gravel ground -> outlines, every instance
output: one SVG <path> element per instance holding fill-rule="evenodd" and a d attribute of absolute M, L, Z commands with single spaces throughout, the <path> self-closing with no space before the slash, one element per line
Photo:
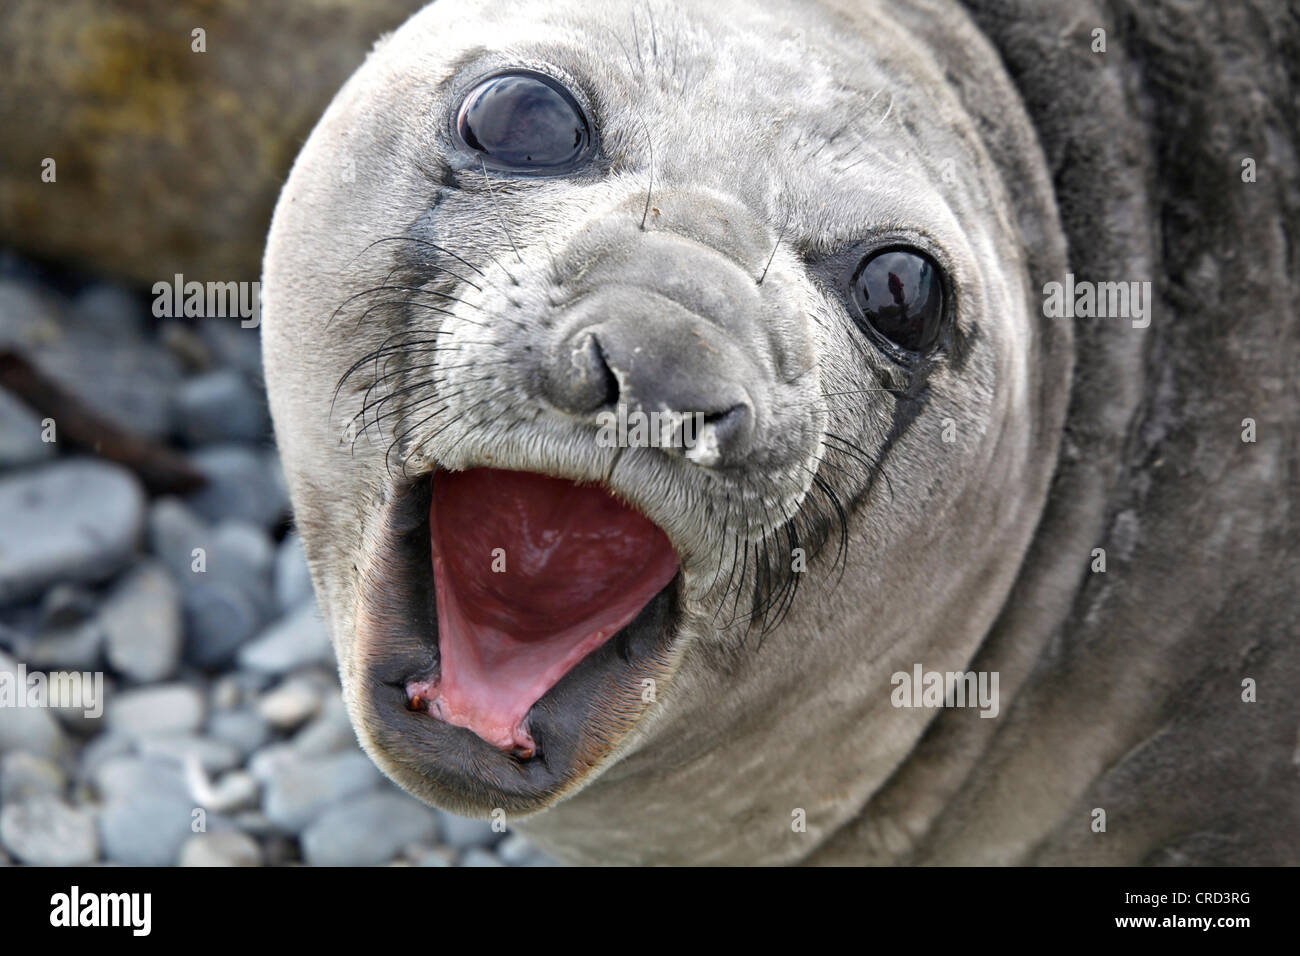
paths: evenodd
<path fill-rule="evenodd" d="M 222 319 L 156 319 L 149 298 L 111 285 L 79 282 L 0 255 L 0 350 L 13 349 L 104 416 L 180 452 L 209 479 L 204 489 L 186 496 L 150 496 L 131 470 L 59 443 L 43 440 L 41 419 L 18 398 L 0 389 L 0 672 L 102 671 L 105 707 L 101 717 L 51 708 L 3 707 L 0 716 L 0 864 L 290 865 L 547 866 L 553 862 L 512 833 L 427 808 L 389 783 L 360 750 L 344 712 L 330 644 L 313 595 L 301 546 L 288 520 L 288 498 L 273 446 L 262 386 L 257 331 Z"/>

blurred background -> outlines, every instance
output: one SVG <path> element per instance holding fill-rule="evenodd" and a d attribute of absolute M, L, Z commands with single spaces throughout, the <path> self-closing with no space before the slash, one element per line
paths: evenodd
<path fill-rule="evenodd" d="M 391 785 L 361 752 L 343 709 L 329 640 L 315 602 L 274 447 L 261 376 L 258 328 L 239 317 L 159 315 L 154 283 L 256 283 L 273 203 L 296 153 L 332 96 L 377 39 L 423 5 L 419 0 L 285 0 L 276 3 L 184 0 L 7 0 L 0 8 L 0 152 L 0 682 L 61 671 L 103 675 L 103 714 L 88 718 L 82 708 L 17 706 L 0 693 L 0 864 L 273 865 L 547 865 L 551 862 L 516 835 L 429 809 Z"/>

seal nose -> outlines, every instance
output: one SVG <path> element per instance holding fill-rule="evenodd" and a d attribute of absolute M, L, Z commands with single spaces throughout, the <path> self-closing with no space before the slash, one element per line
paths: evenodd
<path fill-rule="evenodd" d="M 721 467 L 740 462 L 753 443 L 756 421 L 755 408 L 742 379 L 749 364 L 734 345 L 714 326 L 692 315 L 650 316 L 638 312 L 582 326 L 552 350 L 542 380 L 545 397 L 558 408 L 585 419 L 622 408 L 629 414 L 670 413 L 682 417 L 685 457 L 705 467 Z"/>

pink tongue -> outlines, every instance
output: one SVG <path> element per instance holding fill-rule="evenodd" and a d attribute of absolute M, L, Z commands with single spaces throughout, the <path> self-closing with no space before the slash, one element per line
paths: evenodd
<path fill-rule="evenodd" d="M 440 472 L 435 476 L 430 520 L 441 664 L 438 684 L 407 688 L 428 700 L 431 711 L 452 724 L 468 728 L 493 745 L 531 755 L 535 745 L 523 722 L 531 706 L 583 658 L 632 621 L 676 574 L 679 559 L 661 529 L 602 489 L 536 474 L 484 468 L 461 472 Z"/>

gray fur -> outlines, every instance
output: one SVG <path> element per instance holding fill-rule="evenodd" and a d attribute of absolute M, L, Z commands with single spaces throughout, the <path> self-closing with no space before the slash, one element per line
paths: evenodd
<path fill-rule="evenodd" d="M 355 635 L 391 474 L 487 463 L 607 482 L 667 530 L 685 561 L 684 635 L 659 699 L 597 766 L 520 825 L 545 848 L 574 862 L 961 863 L 1298 862 L 1296 540 L 1296 184 L 1294 20 L 1262 3 L 1063 3 L 801 0 L 624 3 L 438 0 L 381 43 L 328 109 L 300 155 L 275 211 L 264 272 L 264 352 L 277 438 L 358 735 L 380 767 L 421 797 L 485 815 L 406 773 L 376 745 L 361 698 L 364 655 Z M 523 346 L 553 343 L 566 314 L 550 304 L 560 281 L 578 281 L 597 252 L 628 250 L 605 284 L 610 315 L 639 322 L 636 265 L 651 240 L 661 275 L 699 275 L 701 246 L 717 249 L 714 280 L 675 290 L 700 314 L 737 316 L 709 292 L 769 272 L 723 340 L 742 343 L 756 370 L 746 376 L 762 426 L 749 466 L 716 472 L 655 452 L 596 448 L 587 422 L 538 400 L 536 362 Z M 505 65 L 545 65 L 592 99 L 610 169 L 565 180 L 491 179 L 448 156 L 446 113 L 469 80 Z M 837 296 L 806 263 L 886 231 L 930 244 L 954 276 L 959 305 L 955 346 L 918 384 L 909 382 L 855 330 Z M 814 556 L 789 612 L 764 640 L 719 623 L 735 594 L 717 583 L 736 556 L 727 529 L 758 542 L 802 508 L 822 514 L 814 470 L 850 509 L 846 564 L 835 568 L 836 535 Z M 1081 279 L 1155 282 L 1153 323 L 1044 318 L 1041 289 L 1071 271 Z M 892 707 L 890 675 L 917 663 L 932 671 L 998 671 L 1001 714 Z M 412 240 L 440 243 L 481 271 L 480 290 L 447 279 L 442 299 L 364 293 L 410 266 Z M 343 372 L 399 334 L 416 332 L 458 347 L 431 381 L 401 349 L 347 380 Z M 688 325 L 655 329 L 661 347 L 700 358 Z M 1259 160 L 1259 182 L 1240 182 L 1240 157 Z M 1089 573 L 1095 547 L 1107 549 L 1107 573 Z M 1108 52 L 1089 50 L 1095 26 L 1107 28 Z M 1258 703 L 1241 702 L 1242 679 L 1258 682 Z M 1240 441 L 1245 417 L 1258 421 L 1258 442 Z M 1093 808 L 1107 810 L 1107 832 L 1091 832 Z M 345 432 L 369 399 L 368 428 Z M 639 229 L 648 187 L 655 212 Z M 1229 54 L 1228 34 L 1253 55 Z M 866 456 L 821 436 L 849 438 Z"/>

